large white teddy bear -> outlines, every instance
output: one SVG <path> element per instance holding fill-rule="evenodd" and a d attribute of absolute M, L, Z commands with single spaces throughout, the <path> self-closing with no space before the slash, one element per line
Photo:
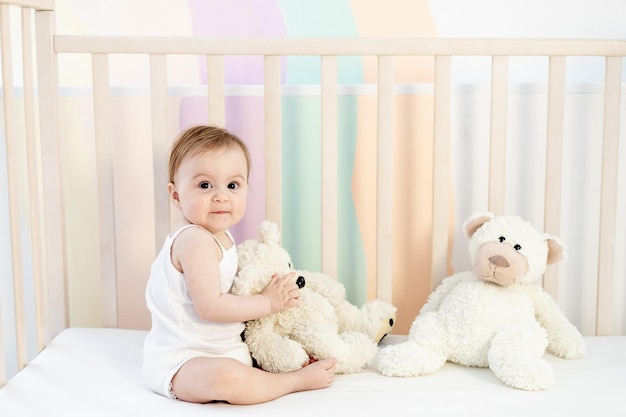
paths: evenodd
<path fill-rule="evenodd" d="M 576 328 L 566 318 L 555 301 L 541 286 L 541 278 L 548 265 L 560 261 L 564 254 L 563 246 L 559 239 L 537 231 L 527 222 L 516 216 L 494 216 L 490 213 L 475 213 L 466 220 L 464 228 L 469 238 L 469 249 L 473 270 L 456 273 L 446 278 L 430 296 L 411 326 L 407 341 L 381 348 L 377 363 L 378 370 L 385 376 L 411 377 L 436 372 L 447 360 L 464 366 L 489 367 L 506 386 L 526 390 L 541 390 L 552 386 L 554 378 L 552 368 L 544 358 L 546 349 L 556 356 L 569 359 L 580 358 L 585 354 L 584 339 Z"/>
<path fill-rule="evenodd" d="M 358 308 L 345 299 L 345 287 L 338 281 L 322 273 L 296 270 L 300 289 L 300 305 L 262 318 L 246 322 L 244 337 L 253 357 L 260 367 L 269 372 L 287 372 L 299 369 L 311 361 L 333 357 L 337 359 L 336 372 L 343 374 L 359 372 L 373 360 L 378 350 L 378 343 L 393 327 L 396 309 L 393 305 L 379 300 L 373 300 Z M 247 240 L 238 245 L 239 267 L 231 292 L 235 294 L 258 294 L 264 289 L 274 273 L 283 275 L 293 270 L 289 253 L 281 246 L 278 225 L 269 221 L 264 221 L 260 224 L 257 238 Z"/>

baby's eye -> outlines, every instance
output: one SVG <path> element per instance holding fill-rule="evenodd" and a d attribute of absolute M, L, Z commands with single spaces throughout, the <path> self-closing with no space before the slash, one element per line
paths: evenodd
<path fill-rule="evenodd" d="M 505 241 L 506 239 L 504 236 L 500 236 L 499 238 L 499 242 L 501 243 Z"/>
<path fill-rule="evenodd" d="M 521 245 L 517 244 L 515 244 L 514 247 L 515 250 L 518 251 L 522 249 Z"/>
<path fill-rule="evenodd" d="M 208 189 L 212 187 L 210 183 L 208 182 L 202 182 L 199 184 L 200 188 L 204 189 Z"/>
<path fill-rule="evenodd" d="M 239 183 L 235 182 L 232 182 L 228 184 L 228 189 L 233 190 L 235 190 L 239 188 Z"/>

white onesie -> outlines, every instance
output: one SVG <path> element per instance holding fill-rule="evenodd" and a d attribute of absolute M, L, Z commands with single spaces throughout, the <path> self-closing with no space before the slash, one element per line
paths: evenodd
<path fill-rule="evenodd" d="M 244 329 L 244 324 L 240 322 L 232 323 L 217 323 L 204 320 L 197 316 L 189 294 L 183 274 L 174 267 L 171 260 L 171 250 L 173 242 L 180 233 L 188 227 L 201 227 L 196 225 L 188 225 L 167 237 L 161 250 L 152 265 L 150 277 L 147 284 L 146 293 L 147 306 L 151 313 L 152 327 L 145 340 L 144 347 L 143 373 L 150 386 L 155 392 L 171 398 L 175 398 L 171 390 L 171 379 L 185 362 L 195 357 L 228 357 L 236 359 L 245 364 L 252 365 L 252 360 L 247 345 L 241 340 L 241 334 Z M 222 258 L 219 264 L 221 279 L 221 290 L 225 293 L 230 290 L 237 270 L 238 260 L 235 243 L 227 251 L 216 239 L 222 251 Z M 229 238 L 233 240 L 232 235 L 227 231 Z"/>

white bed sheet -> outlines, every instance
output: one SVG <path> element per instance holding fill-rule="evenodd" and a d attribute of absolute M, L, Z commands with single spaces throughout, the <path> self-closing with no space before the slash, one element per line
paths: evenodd
<path fill-rule="evenodd" d="M 275 416 L 348 415 L 415 416 L 626 416 L 626 337 L 587 337 L 588 355 L 583 359 L 569 361 L 546 355 L 555 370 L 556 384 L 549 390 L 538 392 L 520 391 L 506 387 L 487 369 L 467 368 L 448 363 L 436 374 L 413 378 L 392 378 L 379 375 L 372 366 L 360 374 L 338 376 L 333 386 L 328 389 L 291 394 L 271 402 L 252 406 L 235 406 L 227 404 L 190 404 L 161 397 L 148 389 L 141 376 L 141 354 L 146 331 L 115 329 L 70 328 L 62 332 L 21 372 L 0 389 L 0 417 L 41 416 L 179 416 L 242 415 Z M 390 335 L 381 344 L 399 343 L 405 336 Z"/>

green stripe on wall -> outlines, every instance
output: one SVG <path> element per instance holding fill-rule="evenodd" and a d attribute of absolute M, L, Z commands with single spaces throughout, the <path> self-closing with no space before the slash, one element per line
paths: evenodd
<path fill-rule="evenodd" d="M 284 96 L 283 101 L 283 217 L 283 244 L 290 254 L 296 268 L 314 271 L 321 271 L 321 151 L 320 98 L 315 96 Z M 353 96 L 341 96 L 339 100 L 339 135 L 338 206 L 338 279 L 345 285 L 348 300 L 358 306 L 366 301 L 367 283 L 365 252 L 352 197 L 351 188 L 357 125 L 357 98 Z"/>

